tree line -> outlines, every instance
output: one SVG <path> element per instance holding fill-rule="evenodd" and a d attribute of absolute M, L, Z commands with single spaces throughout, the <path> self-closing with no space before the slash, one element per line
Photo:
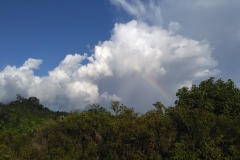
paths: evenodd
<path fill-rule="evenodd" d="M 73 159 L 132 160 L 159 160 L 163 159 L 172 160 L 190 160 L 205 159 L 212 160 L 225 159 L 227 160 L 240 159 L 240 91 L 229 78 L 226 82 L 221 79 L 216 80 L 212 77 L 203 81 L 198 86 L 193 84 L 191 88 L 185 87 L 178 90 L 176 94 L 178 98 L 175 102 L 175 106 L 166 107 L 160 102 L 154 103 L 155 109 L 149 111 L 143 114 L 135 112 L 134 108 L 129 108 L 123 105 L 118 101 L 112 101 L 110 109 L 114 112 L 113 113 L 99 104 L 91 104 L 87 110 L 81 112 L 61 113 L 54 117 L 55 112 L 48 110 L 49 116 L 45 117 L 46 113 L 32 120 L 35 124 L 21 132 L 19 128 L 13 132 L 11 129 L 12 125 L 7 126 L 5 122 L 1 121 L 0 125 L 0 159 L 41 159 L 45 160 L 60 159 Z M 35 107 L 33 103 L 27 105 L 30 109 Z M 38 124 L 37 119 L 42 116 L 43 120 Z M 41 109 L 37 108 L 37 113 L 42 113 Z M 13 119 L 10 119 L 8 123 L 13 123 Z M 12 113 L 15 113 L 13 108 Z"/>

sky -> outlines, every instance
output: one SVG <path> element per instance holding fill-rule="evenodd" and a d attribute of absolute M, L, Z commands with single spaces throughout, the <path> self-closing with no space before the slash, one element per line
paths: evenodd
<path fill-rule="evenodd" d="M 89 104 L 98 103 L 108 108 L 111 101 L 116 100 L 129 107 L 133 107 L 137 112 L 145 112 L 154 108 L 153 103 L 160 101 L 166 106 L 174 105 L 177 90 L 184 86 L 190 87 L 212 76 L 223 80 L 232 79 L 238 88 L 240 85 L 240 68 L 238 62 L 240 58 L 240 0 L 234 0 L 177 0 L 92 0 L 50 0 L 35 1 L 25 0 L 21 1 L 9 0 L 0 2 L 0 102 L 7 103 L 16 99 L 16 94 L 20 94 L 24 97 L 34 96 L 40 99 L 40 102 L 50 109 L 69 111 L 85 109 Z"/>

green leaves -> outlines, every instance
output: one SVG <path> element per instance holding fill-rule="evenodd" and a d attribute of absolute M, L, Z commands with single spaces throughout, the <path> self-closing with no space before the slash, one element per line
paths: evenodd
<path fill-rule="evenodd" d="M 225 82 L 221 79 L 216 80 L 215 82 L 213 77 L 212 77 L 207 80 L 201 82 L 198 87 L 194 85 L 193 84 L 191 88 L 183 87 L 181 90 L 180 88 L 176 94 L 178 98 L 178 100 L 174 103 L 177 105 L 183 107 L 195 108 L 199 108 L 212 112 L 217 115 L 222 115 L 220 114 L 229 115 L 235 115 L 240 113 L 240 106 L 239 102 L 240 98 L 240 91 L 234 84 L 230 79 L 226 82 Z"/>

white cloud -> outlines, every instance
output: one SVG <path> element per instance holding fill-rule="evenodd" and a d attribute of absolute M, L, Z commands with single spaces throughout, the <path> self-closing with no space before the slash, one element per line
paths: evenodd
<path fill-rule="evenodd" d="M 184 82 L 177 87 L 179 88 L 186 87 L 190 88 L 192 85 L 193 84 L 191 80 L 185 80 L 187 81 L 182 81 Z"/>
<path fill-rule="evenodd" d="M 167 29 L 163 29 L 160 24 L 162 23 L 162 18 L 160 6 L 160 1 L 151 0 L 147 1 L 134 0 L 110 0 L 115 5 L 121 7 L 137 19 L 124 24 L 120 23 L 116 23 L 113 29 L 112 34 L 110 39 L 95 46 L 94 52 L 91 56 L 75 54 L 76 55 L 67 55 L 63 61 L 54 70 L 50 71 L 48 76 L 42 77 L 35 76 L 33 70 L 38 68 L 42 61 L 34 59 L 27 60 L 21 67 L 7 66 L 0 74 L 0 87 L 3 91 L 0 94 L 0 100 L 5 102 L 14 98 L 15 94 L 19 93 L 25 96 L 36 96 L 46 105 L 52 109 L 68 110 L 77 109 L 84 109 L 88 104 L 97 102 L 104 103 L 113 100 L 120 100 L 129 107 L 134 107 L 139 111 L 144 111 L 148 110 L 152 103 L 160 100 L 168 105 L 173 103 L 175 93 L 179 87 L 185 86 L 189 86 L 195 81 L 219 74 L 220 70 L 216 68 L 218 62 L 213 58 L 212 53 L 213 49 L 210 45 L 210 42 L 206 40 L 198 41 L 176 33 L 180 28 L 184 28 L 177 22 L 171 20 Z M 86 64 L 81 64 L 86 58 L 90 62 Z"/>
<path fill-rule="evenodd" d="M 38 69 L 38 67 L 42 62 L 42 60 L 40 60 L 29 58 L 23 65 L 21 68 L 22 69 L 28 69 L 26 70 L 34 69 Z"/>
<path fill-rule="evenodd" d="M 34 96 L 38 97 L 41 101 L 44 104 L 55 110 L 68 110 L 81 109 L 85 108 L 88 104 L 92 103 L 96 103 L 103 100 L 120 99 L 115 95 L 111 96 L 106 93 L 99 95 L 98 86 L 92 82 L 93 81 L 86 76 L 82 78 L 78 71 L 79 68 L 86 67 L 80 65 L 81 61 L 86 58 L 86 53 L 82 56 L 78 54 L 73 55 L 67 55 L 65 59 L 53 71 L 49 71 L 49 75 L 45 77 L 39 77 L 34 75 L 33 69 L 38 68 L 42 61 L 35 59 L 28 59 L 21 67 L 17 68 L 14 66 L 7 66 L 0 74 L 0 88 L 2 88 L 2 92 L 0 94 L 0 101 L 5 102 L 5 103 L 15 99 L 15 94 L 20 94 L 25 97 Z M 105 99 L 102 98 L 105 97 Z"/>
<path fill-rule="evenodd" d="M 162 18 L 160 5 L 160 1 L 156 0 L 150 0 L 146 1 L 138 0 L 110 0 L 110 2 L 114 5 L 123 9 L 129 14 L 133 16 L 135 18 L 142 21 L 147 21 L 154 24 L 162 24 Z"/>
<path fill-rule="evenodd" d="M 147 25 L 146 23 L 134 20 L 126 24 L 115 24 L 110 40 L 101 43 L 95 46 L 95 53 L 87 58 L 87 54 L 81 55 L 77 54 L 73 55 L 67 55 L 63 61 L 53 70 L 49 71 L 49 75 L 44 77 L 39 77 L 34 75 L 33 69 L 37 69 L 42 62 L 41 60 L 31 59 L 27 60 L 21 67 L 7 66 L 0 74 L 0 86 L 3 90 L 0 95 L 0 101 L 8 101 L 7 97 L 19 93 L 25 96 L 36 96 L 45 104 L 53 109 L 68 110 L 85 108 L 90 103 L 103 102 L 114 100 L 120 100 L 131 107 L 135 107 L 140 110 L 148 110 L 142 106 L 148 106 L 158 100 L 167 102 L 164 96 L 166 91 L 162 90 L 156 86 L 159 85 L 169 91 L 172 97 L 179 86 L 188 85 L 194 80 L 208 76 L 216 75 L 219 71 L 213 68 L 218 64 L 212 57 L 211 53 L 212 49 L 207 41 L 196 41 L 173 33 L 171 27 L 169 30 L 165 30 L 160 27 Z M 85 59 L 89 59 L 89 63 L 84 65 L 80 63 Z M 151 85 L 153 81 L 157 83 L 153 88 Z"/>
<path fill-rule="evenodd" d="M 211 76 L 214 76 L 220 73 L 220 70 L 216 69 L 209 71 L 211 70 L 207 69 L 196 73 L 195 76 L 197 78 L 207 78 Z"/>
<path fill-rule="evenodd" d="M 28 91 L 27 88 L 34 88 L 35 84 L 37 84 L 41 82 L 41 81 L 40 77 L 36 76 L 33 75 L 33 73 L 32 69 L 38 68 L 38 66 L 43 62 L 40 60 L 33 59 L 29 58 L 22 66 L 18 68 L 15 66 L 6 66 L 2 72 L 0 72 L 0 88 L 2 89 L 0 95 L 0 100 L 4 102 L 6 102 L 13 99 L 13 96 L 15 99 L 15 94 L 17 94 L 19 92 L 23 93 L 21 94 L 26 96 Z"/>
<path fill-rule="evenodd" d="M 124 100 L 128 97 L 135 97 L 127 102 L 133 106 L 139 106 L 143 105 L 147 106 L 152 103 L 146 99 L 157 100 L 166 100 L 163 94 L 158 93 L 156 94 L 154 89 L 146 82 L 153 78 L 160 85 L 170 92 L 171 96 L 173 97 L 178 87 L 187 83 L 189 84 L 194 81 L 205 77 L 196 75 L 199 71 L 208 70 L 208 75 L 211 76 L 215 75 L 220 72 L 214 69 L 218 63 L 213 58 L 211 54 L 212 49 L 210 46 L 208 41 L 198 41 L 174 34 L 171 29 L 169 30 L 165 30 L 160 27 L 154 26 L 150 26 L 145 23 L 134 20 L 126 24 L 116 24 L 110 40 L 104 42 L 100 45 L 96 47 L 101 50 L 107 50 L 107 56 L 110 52 L 109 58 L 106 61 L 114 76 L 119 78 L 113 78 L 117 86 L 112 85 L 106 87 L 111 87 L 115 94 L 119 96 Z M 140 102 L 129 102 L 134 99 Z M 111 84 L 111 80 L 108 78 L 107 82 Z M 149 75 L 147 80 L 145 74 Z M 143 101 L 139 100 L 144 97 L 145 97 Z M 166 91 L 158 91 L 162 93 Z M 150 95 L 153 99 L 149 98 Z"/>

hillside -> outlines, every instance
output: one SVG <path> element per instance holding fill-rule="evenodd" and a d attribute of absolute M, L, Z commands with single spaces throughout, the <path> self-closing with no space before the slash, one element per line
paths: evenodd
<path fill-rule="evenodd" d="M 0 111 L 0 121 L 2 126 L 1 128 L 3 131 L 3 128 L 7 130 L 16 131 L 25 133 L 31 129 L 37 126 L 42 124 L 44 120 L 51 119 L 55 119 L 60 116 L 62 115 L 66 115 L 68 113 L 64 112 L 55 112 L 50 110 L 46 107 L 39 103 L 39 100 L 35 97 L 30 97 L 27 99 L 24 98 L 19 95 L 18 100 L 12 102 L 8 104 L 1 104 Z"/>

